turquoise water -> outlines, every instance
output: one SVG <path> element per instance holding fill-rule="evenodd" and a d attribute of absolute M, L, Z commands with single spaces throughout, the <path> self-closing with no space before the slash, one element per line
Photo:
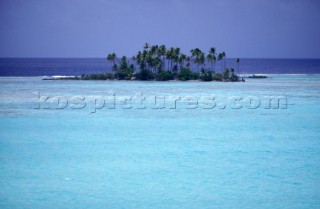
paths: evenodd
<path fill-rule="evenodd" d="M 261 80 L 248 80 L 244 83 L 165 82 L 93 81 L 44 81 L 39 77 L 0 77 L 0 208 L 78 208 L 289 208 L 320 208 L 320 75 L 299 75 L 295 76 L 277 76 Z M 198 108 L 188 104 L 186 98 L 199 98 L 204 96 L 215 96 L 214 108 L 206 108 L 201 99 L 198 103 Z M 268 109 L 265 96 L 282 96 L 287 102 Z M 74 110 L 71 106 L 73 96 L 83 96 L 86 107 Z M 152 100 L 152 96 L 165 97 L 166 102 L 165 108 L 157 109 Z M 108 95 L 116 100 L 115 107 L 109 106 L 102 108 L 102 97 Z M 68 99 L 68 106 L 62 110 L 51 98 L 61 96 L 62 102 Z M 135 103 L 135 96 L 142 95 L 147 97 L 145 101 L 145 108 Z M 38 106 L 38 96 L 49 96 L 50 103 L 42 103 Z M 239 109 L 235 108 L 232 98 L 239 96 L 243 98 L 237 104 L 243 106 Z M 173 96 L 183 98 L 176 103 L 176 109 L 172 107 Z M 123 98 L 134 97 L 129 105 L 124 103 Z M 255 98 L 250 106 L 248 98 Z M 97 99 L 96 108 L 94 108 L 94 99 Z M 255 105 L 260 100 L 260 106 Z"/>

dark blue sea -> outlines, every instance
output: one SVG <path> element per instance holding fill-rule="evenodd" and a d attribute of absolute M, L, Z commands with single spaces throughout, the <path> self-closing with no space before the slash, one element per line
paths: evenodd
<path fill-rule="evenodd" d="M 111 72 L 111 63 L 108 63 L 104 58 L 0 58 L 0 76 L 52 76 L 56 75 L 75 76 L 83 74 Z M 240 66 L 240 74 L 252 74 L 254 73 L 259 74 L 320 74 L 320 59 L 248 59 L 241 59 Z M 234 59 L 227 59 L 227 67 L 232 67 L 237 68 L 237 65 L 234 61 Z M 220 71 L 220 63 L 216 63 L 216 71 Z"/>

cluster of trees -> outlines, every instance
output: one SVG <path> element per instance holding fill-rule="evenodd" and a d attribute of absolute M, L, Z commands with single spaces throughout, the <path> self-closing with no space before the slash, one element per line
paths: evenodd
<path fill-rule="evenodd" d="M 217 53 L 216 48 L 210 48 L 207 55 L 198 48 L 192 49 L 189 56 L 181 52 L 180 48 L 176 48 L 172 47 L 168 48 L 164 45 L 149 45 L 147 42 L 144 46 L 142 51 L 140 51 L 130 59 L 124 56 L 119 59 L 115 53 L 110 53 L 106 58 L 108 62 L 112 63 L 112 73 L 87 75 L 83 75 L 76 79 L 91 80 L 104 80 L 108 79 L 129 80 L 158 80 L 163 81 L 176 79 L 184 81 L 189 80 L 195 80 L 210 81 L 214 80 L 219 81 L 239 81 L 239 77 L 233 68 L 226 68 L 226 63 L 225 61 L 226 53 L 224 52 Z M 220 71 L 216 72 L 216 64 L 221 63 Z M 239 73 L 239 65 L 240 59 L 236 59 L 238 66 L 238 75 Z"/>

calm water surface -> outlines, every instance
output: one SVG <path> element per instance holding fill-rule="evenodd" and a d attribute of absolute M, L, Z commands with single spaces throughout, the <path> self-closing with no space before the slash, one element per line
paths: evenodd
<path fill-rule="evenodd" d="M 248 80 L 244 83 L 194 82 L 138 82 L 104 81 L 44 81 L 39 77 L 0 77 L 0 208 L 53 208 L 246 208 L 320 208 L 320 75 L 311 76 L 278 76 L 261 80 Z M 185 99 L 177 103 L 176 110 L 167 105 L 162 109 L 156 109 L 149 98 L 155 95 L 165 97 L 169 103 L 174 96 L 186 98 L 190 97 L 215 96 L 215 109 L 205 109 L 201 106 L 195 109 L 189 109 Z M 86 106 L 82 109 L 72 109 L 69 102 L 65 109 L 56 109 L 56 104 L 51 98 L 57 96 L 69 99 L 76 95 L 85 97 Z M 250 105 L 241 99 L 242 109 L 234 109 L 229 98 L 234 96 L 255 97 L 254 102 L 261 101 L 261 105 L 255 109 L 250 109 Z M 98 109 L 93 113 L 94 98 L 98 99 L 97 107 L 101 106 L 101 96 L 110 96 L 113 91 L 117 99 L 115 109 L 107 108 Z M 140 109 L 135 105 L 130 109 L 124 102 L 124 98 L 141 94 L 147 96 L 145 109 Z M 265 109 L 265 96 L 281 96 L 287 99 L 287 109 L 282 102 L 279 109 Z M 40 92 L 40 96 L 50 96 L 49 101 L 52 109 L 44 109 L 48 104 L 41 103 L 40 109 L 36 109 L 38 99 L 37 94 L 32 92 Z"/>

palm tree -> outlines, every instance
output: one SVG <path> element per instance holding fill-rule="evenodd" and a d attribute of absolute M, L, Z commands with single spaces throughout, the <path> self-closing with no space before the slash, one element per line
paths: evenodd
<path fill-rule="evenodd" d="M 154 55 L 156 54 L 158 49 L 158 45 L 155 45 L 150 47 L 150 50 L 153 56 Z"/>
<path fill-rule="evenodd" d="M 148 70 L 150 70 L 150 66 L 152 68 L 153 66 L 152 63 L 153 65 L 152 60 L 153 62 L 153 58 L 152 55 L 153 57 L 152 51 L 147 51 L 146 54 L 146 61 Z"/>
<path fill-rule="evenodd" d="M 106 59 L 110 62 L 113 62 L 112 71 L 114 71 L 114 73 L 117 69 L 116 60 L 117 62 L 117 57 L 115 53 L 111 53 L 109 54 L 108 54 Z"/>
<path fill-rule="evenodd" d="M 111 53 L 110 55 L 109 53 L 106 59 L 111 62 L 113 62 L 114 66 L 117 59 L 117 57 L 115 53 Z"/>
<path fill-rule="evenodd" d="M 207 59 L 211 64 L 211 70 L 213 70 L 213 65 L 214 61 L 213 56 L 212 54 L 208 54 L 206 58 L 207 58 Z"/>
<path fill-rule="evenodd" d="M 186 67 L 189 68 L 190 68 L 190 64 L 191 58 L 192 57 L 188 56 L 186 58 Z"/>
<path fill-rule="evenodd" d="M 200 56 L 202 52 L 199 48 L 194 48 L 196 49 L 193 49 L 189 52 L 191 52 L 191 56 L 193 59 L 195 64 L 197 64 L 196 72 L 197 70 L 198 72 L 199 65 L 201 61 L 200 58 Z"/>
<path fill-rule="evenodd" d="M 198 57 L 197 61 L 198 65 L 201 65 L 203 69 L 203 65 L 205 64 L 205 53 L 201 52 Z"/>
<path fill-rule="evenodd" d="M 111 62 L 112 60 L 112 54 L 108 54 L 106 58 L 107 60 L 107 61 Z"/>
<path fill-rule="evenodd" d="M 160 45 L 157 52 L 158 56 L 161 57 L 162 61 L 163 68 L 165 68 L 165 60 L 166 50 L 166 46 L 164 45 Z"/>
<path fill-rule="evenodd" d="M 172 47 L 166 51 L 166 56 L 168 60 L 168 70 L 171 70 L 172 68 L 172 61 L 174 58 L 174 53 L 175 49 Z M 170 61 L 170 66 L 169 64 Z"/>
<path fill-rule="evenodd" d="M 127 61 L 127 57 L 126 56 L 122 56 L 121 60 L 120 69 L 127 69 L 128 67 Z"/>
<path fill-rule="evenodd" d="M 209 51 L 209 54 L 211 54 L 210 58 L 211 56 L 211 61 L 214 65 L 214 70 L 213 70 L 215 73 L 216 56 L 216 48 L 215 47 L 211 47 Z"/>
<path fill-rule="evenodd" d="M 161 70 L 162 66 L 162 62 L 160 57 L 156 57 L 153 61 L 153 65 L 157 70 L 158 74 Z"/>
<path fill-rule="evenodd" d="M 213 56 L 214 68 L 214 70 L 213 70 L 215 74 L 216 64 L 216 58 L 217 60 L 216 56 Z"/>
<path fill-rule="evenodd" d="M 209 53 L 215 56 L 216 54 L 216 48 L 215 47 L 211 47 L 209 51 Z"/>
<path fill-rule="evenodd" d="M 221 51 L 218 55 L 218 61 L 221 61 L 221 72 L 223 72 L 223 68 L 222 63 L 223 65 L 222 61 L 223 57 L 223 53 Z"/>
<path fill-rule="evenodd" d="M 237 58 L 236 60 L 238 67 L 238 75 L 240 75 L 239 71 L 240 63 L 240 58 Z"/>
<path fill-rule="evenodd" d="M 146 49 L 148 49 L 150 46 L 147 42 L 145 43 L 143 48 Z"/>
<path fill-rule="evenodd" d="M 187 56 L 186 55 L 182 53 L 181 55 L 180 53 L 180 56 L 178 60 L 179 66 L 180 70 L 181 68 L 184 64 L 184 63 L 187 58 Z"/>
<path fill-rule="evenodd" d="M 226 67 L 226 63 L 224 58 L 226 57 L 226 53 L 224 52 L 222 52 L 222 58 L 224 65 L 224 70 Z"/>
<path fill-rule="evenodd" d="M 180 48 L 175 48 L 173 52 L 173 54 L 174 66 L 176 66 L 179 61 L 180 52 Z"/>
<path fill-rule="evenodd" d="M 140 64 L 142 60 L 142 55 L 140 50 L 136 56 L 136 60 L 137 64 Z"/>

